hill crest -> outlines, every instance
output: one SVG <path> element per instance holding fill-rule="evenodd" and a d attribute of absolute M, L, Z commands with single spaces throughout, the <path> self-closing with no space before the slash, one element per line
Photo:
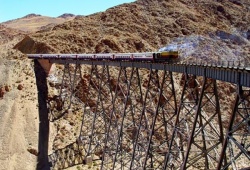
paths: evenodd
<path fill-rule="evenodd" d="M 7 27 L 23 31 L 28 32 L 35 32 L 40 30 L 46 27 L 54 25 L 61 24 L 67 21 L 73 20 L 75 17 L 75 15 L 71 14 L 65 14 L 58 16 L 60 17 L 55 17 L 43 16 L 39 14 L 36 14 L 32 13 L 20 18 L 8 21 L 1 23 Z"/>

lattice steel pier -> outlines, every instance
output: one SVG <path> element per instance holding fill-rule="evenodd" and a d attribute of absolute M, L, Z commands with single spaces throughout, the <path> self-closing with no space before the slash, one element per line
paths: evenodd
<path fill-rule="evenodd" d="M 250 75 L 249 70 L 230 67 L 190 65 L 176 65 L 157 63 L 148 63 L 113 61 L 84 61 L 62 60 L 51 60 L 51 62 L 65 65 L 62 76 L 61 91 L 58 101 L 62 104 L 60 114 L 56 115 L 55 119 L 61 118 L 65 110 L 69 110 L 77 98 L 82 105 L 83 113 L 82 125 L 77 142 L 61 150 L 56 151 L 49 156 L 52 167 L 56 169 L 61 169 L 76 165 L 94 162 L 94 157 L 99 159 L 98 168 L 104 169 L 207 169 L 248 168 L 250 164 L 250 153 L 249 149 L 250 143 Z M 221 104 L 222 84 L 218 85 L 218 80 L 222 80 L 226 84 L 235 84 L 234 97 L 231 113 L 224 113 L 221 109 Z M 83 70 L 89 70 L 88 76 L 82 74 Z M 84 83 L 79 80 L 85 76 Z"/>

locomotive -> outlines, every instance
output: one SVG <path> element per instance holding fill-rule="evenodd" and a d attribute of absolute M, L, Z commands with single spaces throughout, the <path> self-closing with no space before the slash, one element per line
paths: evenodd
<path fill-rule="evenodd" d="M 71 60 L 102 60 L 121 61 L 148 61 L 155 62 L 162 61 L 169 62 L 178 61 L 179 58 L 178 51 L 163 51 L 161 52 L 155 52 L 135 53 L 109 53 L 89 54 L 27 54 L 28 58 L 33 59 L 52 59 Z"/>

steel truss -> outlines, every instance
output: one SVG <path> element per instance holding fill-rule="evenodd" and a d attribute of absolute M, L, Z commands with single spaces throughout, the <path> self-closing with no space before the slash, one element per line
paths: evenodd
<path fill-rule="evenodd" d="M 217 88 L 216 84 L 216 80 L 210 79 L 203 77 L 202 86 L 198 78 L 192 75 L 184 74 L 183 77 L 183 88 L 180 100 L 180 103 L 175 121 L 174 130 L 173 130 L 168 152 L 166 156 L 165 166 L 164 169 L 184 169 L 192 168 L 199 169 L 215 169 L 215 165 L 218 163 L 219 155 L 218 148 L 220 148 L 222 144 L 223 129 L 222 127 L 220 109 Z"/>
<path fill-rule="evenodd" d="M 172 130 L 173 126 L 173 122 L 172 121 L 175 114 L 176 108 L 176 100 L 173 80 L 172 73 L 170 72 L 155 70 L 151 69 L 149 75 L 146 92 L 144 98 L 142 110 L 140 117 L 140 122 L 137 127 L 138 131 L 136 135 L 136 139 L 133 145 L 133 153 L 131 163 L 131 169 L 136 169 L 137 167 L 141 167 L 141 169 L 162 169 L 164 164 L 165 155 L 164 154 L 167 148 L 169 139 L 168 134 Z"/>
<path fill-rule="evenodd" d="M 54 86 L 59 89 L 59 90 L 58 94 L 48 101 L 48 103 L 50 106 L 51 111 L 50 120 L 54 121 L 62 117 L 71 108 L 72 102 L 75 103 L 77 99 L 74 98 L 75 95 L 77 90 L 76 91 L 76 86 L 79 82 L 81 75 L 81 65 L 76 63 L 77 64 L 74 64 L 64 63 L 63 73 L 61 80 L 53 80 L 49 82 L 52 86 Z M 51 106 L 53 105 L 54 107 Z"/>
<path fill-rule="evenodd" d="M 111 67 L 104 64 L 100 66 L 93 64 L 89 67 L 84 68 L 90 71 L 88 74 L 82 75 L 83 69 L 78 65 L 72 67 L 65 65 L 60 91 L 60 97 L 62 105 L 62 110 L 69 110 L 72 105 L 80 101 L 83 109 L 83 118 L 80 133 L 76 143 L 66 149 L 73 149 L 77 154 L 77 161 L 65 161 L 73 156 L 58 156 L 57 153 L 67 153 L 59 150 L 50 156 L 51 160 L 54 166 L 53 160 L 60 158 L 69 166 L 76 162 L 90 163 L 96 160 L 101 160 L 100 169 L 107 169 L 217 169 L 225 169 L 231 166 L 236 167 L 239 160 L 243 157 L 249 159 L 249 149 L 250 143 L 249 139 L 250 125 L 249 111 L 250 105 L 250 93 L 249 89 L 245 89 L 241 86 L 238 87 L 235 104 L 226 135 L 223 132 L 222 121 L 216 80 L 204 76 L 200 78 L 186 72 L 182 77 L 180 83 L 174 82 L 173 73 L 165 70 L 149 69 L 142 69 L 134 67 Z M 177 95 L 175 85 L 183 88 L 180 95 Z M 80 82 L 75 81 L 78 74 L 82 78 Z M 55 166 L 67 168 L 67 166 L 62 163 Z M 77 144 L 78 151 L 75 149 Z"/>
<path fill-rule="evenodd" d="M 107 66 L 102 67 L 94 65 L 92 65 L 91 71 L 89 79 L 87 92 L 85 102 L 83 119 L 81 128 L 81 132 L 78 141 L 82 146 L 83 144 L 86 155 L 85 160 L 92 161 L 94 155 L 100 158 L 103 152 L 104 148 L 104 141 L 107 130 L 107 123 L 109 119 L 109 112 L 113 106 L 112 101 L 112 94 L 109 87 L 110 78 L 109 73 L 109 67 Z"/>
<path fill-rule="evenodd" d="M 102 166 L 103 169 L 123 169 L 129 168 L 129 163 L 131 160 L 131 154 L 133 142 L 135 140 L 136 126 L 139 122 L 138 121 L 138 113 L 141 112 L 142 99 L 142 95 L 141 82 L 138 69 L 129 69 L 122 66 L 119 71 L 118 79 L 113 82 L 112 86 L 115 92 L 113 100 L 114 106 L 111 113 L 109 124 L 109 129 L 106 138 L 105 142 L 106 146 L 106 151 L 104 152 Z"/>
<path fill-rule="evenodd" d="M 222 149 L 219 163 L 217 167 L 218 170 L 221 169 L 228 169 L 226 168 L 231 167 L 234 169 L 238 169 L 238 166 L 243 164 L 244 165 L 249 168 L 250 168 L 250 117 L 250 92 L 249 88 L 245 88 L 239 85 L 237 87 L 237 93 L 235 97 L 235 102 L 229 122 Z M 227 162 L 222 162 L 222 158 L 224 157 L 225 154 L 227 158 Z"/>
<path fill-rule="evenodd" d="M 210 79 L 203 77 L 203 83 L 201 89 L 197 93 L 197 85 L 193 89 L 195 90 L 195 94 L 199 93 L 198 104 L 196 99 L 195 101 L 196 105 L 195 105 L 195 113 L 192 115 L 193 119 L 191 128 L 188 134 L 188 143 L 185 149 L 186 150 L 183 163 L 182 165 L 182 169 L 187 169 L 191 167 L 199 169 L 215 169 L 215 165 L 217 164 L 219 158 L 219 154 L 218 150 L 222 145 L 222 140 L 223 132 L 221 116 L 218 95 L 217 91 L 216 80 Z"/>

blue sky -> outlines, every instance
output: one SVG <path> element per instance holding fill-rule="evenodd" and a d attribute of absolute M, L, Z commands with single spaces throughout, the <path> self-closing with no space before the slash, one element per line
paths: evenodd
<path fill-rule="evenodd" d="M 123 3 L 128 3 L 136 1 L 134 0 L 0 0 L 0 23 L 9 20 L 13 19 L 20 18 L 28 14 L 33 13 L 42 15 L 47 16 L 55 17 L 59 16 L 64 13 L 71 13 L 77 15 L 88 15 L 97 12 L 104 11 L 109 8 Z"/>

